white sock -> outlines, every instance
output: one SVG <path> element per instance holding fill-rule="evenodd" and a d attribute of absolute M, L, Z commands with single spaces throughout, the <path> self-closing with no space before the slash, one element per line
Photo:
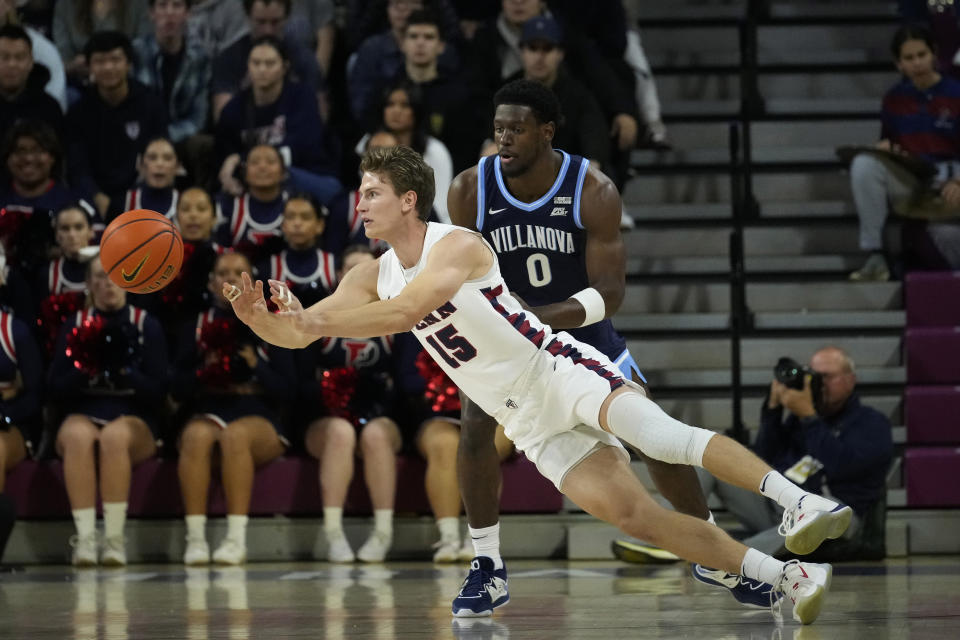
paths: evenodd
<path fill-rule="evenodd" d="M 459 517 L 445 517 L 443 518 L 438 518 L 436 522 L 440 535 L 441 541 L 455 541 L 458 545 L 460 540 L 459 525 Z"/>
<path fill-rule="evenodd" d="M 238 543 L 240 546 L 245 547 L 245 536 L 248 519 L 248 515 L 241 515 L 227 514 L 227 537 Z"/>
<path fill-rule="evenodd" d="M 477 556 L 483 556 L 491 558 L 494 563 L 494 569 L 499 569 L 503 567 L 503 563 L 499 549 L 500 544 L 499 533 L 500 526 L 499 523 L 488 527 L 476 529 L 472 527 L 468 527 L 469 533 L 472 539 L 475 552 Z"/>
<path fill-rule="evenodd" d="M 748 548 L 741 565 L 741 575 L 756 580 L 775 586 L 777 586 L 777 580 L 783 568 L 784 563 L 755 549 Z"/>
<path fill-rule="evenodd" d="M 126 518 L 127 508 L 127 502 L 103 502 L 104 534 L 106 538 L 122 537 Z"/>
<path fill-rule="evenodd" d="M 344 530 L 343 529 L 342 519 L 343 507 L 325 507 L 323 509 L 323 519 L 324 517 L 323 527 L 326 532 L 335 532 Z"/>
<path fill-rule="evenodd" d="M 94 534 L 96 529 L 96 515 L 95 510 L 92 506 L 91 508 L 77 509 L 72 510 L 72 514 L 74 520 L 78 538 L 83 538 L 88 537 Z"/>
<path fill-rule="evenodd" d="M 393 509 L 374 509 L 374 527 L 375 531 L 385 534 L 392 538 L 392 529 Z"/>
<path fill-rule="evenodd" d="M 798 501 L 806 492 L 790 481 L 777 471 L 771 470 L 764 477 L 760 484 L 759 490 L 761 494 L 776 501 L 779 505 L 786 509 L 790 507 Z"/>
<path fill-rule="evenodd" d="M 201 540 L 205 539 L 205 528 L 207 516 L 202 514 L 196 515 L 186 515 L 185 519 L 187 530 L 187 537 L 194 540 Z"/>

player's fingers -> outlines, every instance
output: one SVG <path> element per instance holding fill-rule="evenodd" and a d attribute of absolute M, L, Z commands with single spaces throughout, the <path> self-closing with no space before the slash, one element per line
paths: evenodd
<path fill-rule="evenodd" d="M 242 293 L 241 289 L 234 285 L 229 283 L 224 283 L 223 292 L 224 297 L 231 303 L 235 301 Z"/>
<path fill-rule="evenodd" d="M 249 291 L 253 289 L 253 284 L 249 273 L 245 272 L 241 272 L 242 288 L 244 292 Z"/>

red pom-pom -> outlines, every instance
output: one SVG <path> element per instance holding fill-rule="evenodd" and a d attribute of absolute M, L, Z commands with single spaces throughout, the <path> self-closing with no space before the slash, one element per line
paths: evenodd
<path fill-rule="evenodd" d="M 356 425 L 357 417 L 350 406 L 357 387 L 358 373 L 354 367 L 341 367 L 322 371 L 320 380 L 321 398 L 329 415 L 343 418 Z"/>
<path fill-rule="evenodd" d="M 86 293 L 77 291 L 51 295 L 41 301 L 37 323 L 43 337 L 43 346 L 48 357 L 52 356 L 59 330 L 69 317 L 84 307 Z"/>
<path fill-rule="evenodd" d="M 89 317 L 72 329 L 67 336 L 65 354 L 71 360 L 74 367 L 90 377 L 94 377 L 103 371 L 103 365 L 100 357 L 103 351 L 102 346 L 102 337 L 105 330 L 105 321 L 100 315 Z"/>
<path fill-rule="evenodd" d="M 447 413 L 461 410 L 461 404 L 458 389 L 442 369 L 426 351 L 421 351 L 416 360 L 415 364 L 418 372 L 426 382 L 424 395 L 434 413 Z"/>

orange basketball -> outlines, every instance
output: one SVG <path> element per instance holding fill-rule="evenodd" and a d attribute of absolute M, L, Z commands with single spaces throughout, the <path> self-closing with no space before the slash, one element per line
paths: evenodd
<path fill-rule="evenodd" d="M 167 285 L 178 274 L 183 258 L 183 241 L 173 222 L 162 214 L 149 210 L 139 209 L 123 213 L 111 222 L 104 231 L 100 244 L 100 261 L 106 273 L 115 284 L 130 292 L 143 294 L 157 291 Z"/>

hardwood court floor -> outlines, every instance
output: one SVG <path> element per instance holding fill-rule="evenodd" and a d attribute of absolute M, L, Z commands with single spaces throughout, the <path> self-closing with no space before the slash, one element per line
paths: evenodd
<path fill-rule="evenodd" d="M 864 638 L 871 640 L 960 638 L 960 557 L 931 557 L 875 563 L 836 565 L 831 595 L 817 624 L 804 628 L 793 622 L 787 605 L 779 625 L 768 610 L 745 610 L 727 594 L 692 581 L 685 564 L 656 568 L 610 562 L 510 562 L 510 602 L 493 617 L 465 629 L 454 629 L 448 606 L 463 576 L 462 567 L 436 567 L 423 563 L 395 563 L 382 566 L 335 566 L 322 563 L 256 564 L 234 569 L 189 569 L 172 565 L 141 565 L 122 570 L 76 570 L 66 567 L 28 567 L 20 571 L 0 573 L 0 638 L 139 640 L 220 638 L 325 638 L 456 638 L 469 640 L 673 638 L 767 640 Z"/>

